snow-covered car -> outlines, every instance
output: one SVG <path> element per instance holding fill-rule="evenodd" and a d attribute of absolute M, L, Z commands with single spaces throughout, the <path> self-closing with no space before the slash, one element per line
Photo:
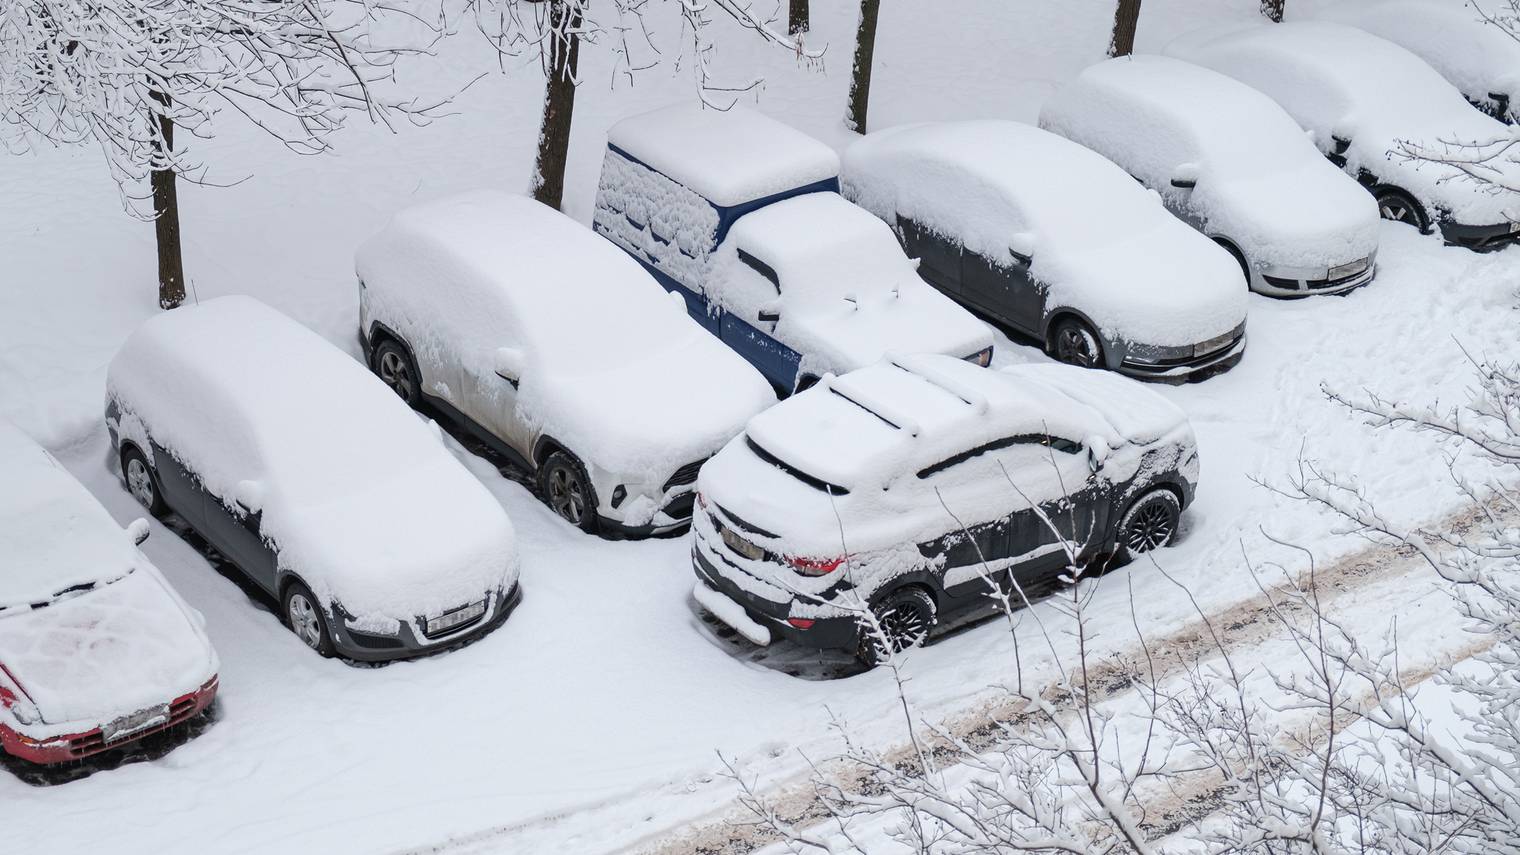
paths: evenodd
<path fill-rule="evenodd" d="M 1510 139 L 1510 128 L 1470 106 L 1459 92 L 1420 58 L 1397 45 L 1353 27 L 1318 20 L 1237 27 L 1211 27 L 1183 35 L 1165 47 L 1165 54 L 1220 71 L 1272 97 L 1310 134 L 1322 152 L 1371 191 L 1384 218 L 1412 225 L 1426 233 L 1438 228 L 1448 243 L 1475 249 L 1497 248 L 1520 237 L 1520 206 L 1514 193 L 1501 192 L 1467 178 L 1457 167 L 1434 162 L 1415 162 L 1396 154 L 1402 141 L 1439 151 L 1445 142 L 1485 143 Z M 1490 163 L 1492 179 L 1514 186 L 1520 185 L 1520 164 L 1501 156 Z"/>
<path fill-rule="evenodd" d="M 1044 103 L 1039 126 L 1093 149 L 1160 194 L 1170 211 L 1231 251 L 1246 273 L 1252 290 L 1272 296 L 1343 293 L 1373 280 L 1379 231 L 1379 208 L 1361 187 L 1324 158 L 1291 117 L 1271 99 L 1244 84 L 1206 68 L 1159 55 L 1117 58 L 1089 67 Z"/>
<path fill-rule="evenodd" d="M 1470 103 L 1499 120 L 1514 124 L 1514 109 L 1520 106 L 1520 43 L 1502 29 L 1486 20 L 1470 3 L 1430 2 L 1426 0 L 1381 0 L 1377 2 L 1342 2 L 1315 13 L 1318 19 L 1351 25 L 1403 47 L 1421 58 L 1457 88 Z"/>
<path fill-rule="evenodd" d="M 698 581 L 692 595 L 702 607 L 759 646 L 781 638 L 812 647 L 854 650 L 868 664 L 884 652 L 866 610 L 875 614 L 890 650 L 921 642 L 939 619 L 989 605 L 990 582 L 1004 590 L 1052 578 L 1075 561 L 1103 565 L 1172 543 L 1183 511 L 1192 501 L 1200 469 L 1193 432 L 1181 410 L 1145 386 L 1117 375 L 1049 363 L 992 370 L 937 355 L 894 358 L 819 384 L 753 419 L 744 433 L 710 461 L 701 474 L 692 555 Z"/>
<path fill-rule="evenodd" d="M 7 488 L 0 492 L 0 542 L 5 550 L 0 578 L 0 751 L 38 765 L 68 762 L 129 745 L 141 738 L 188 722 L 211 705 L 218 690 L 218 658 L 204 630 L 202 616 L 185 603 L 137 547 L 149 535 L 148 522 L 139 519 L 124 529 L 52 456 L 14 425 L 0 418 L 0 466 Z"/>
<path fill-rule="evenodd" d="M 926 284 L 883 224 L 838 196 L 839 157 L 826 145 L 761 114 L 738 107 L 725 112 L 679 105 L 624 119 L 610 129 L 594 214 L 594 229 L 637 259 L 667 289 L 682 296 L 692 317 L 758 368 L 782 395 L 808 386 L 827 373 L 841 373 L 872 364 L 887 353 L 937 352 L 989 365 L 993 333 L 983 323 Z"/>
<path fill-rule="evenodd" d="M 941 291 L 1041 343 L 1060 361 L 1160 380 L 1181 380 L 1226 370 L 1244 355 L 1248 293 L 1239 266 L 1229 253 L 1169 214 L 1158 199 L 1110 161 L 1067 139 L 1023 123 L 987 120 L 903 126 L 875 132 L 853 143 L 843 158 L 843 194 L 894 227 L 907 253 L 920 259 L 919 272 Z"/>
<path fill-rule="evenodd" d="M 494 192 L 477 192 L 435 201 L 400 212 L 358 251 L 361 341 L 373 371 L 407 403 L 441 412 L 537 478 L 541 496 L 557 514 L 582 531 L 636 538 L 681 532 L 689 525 L 697 470 L 741 429 L 748 418 L 777 400 L 758 371 L 710 336 L 629 257 L 578 222 L 529 198 Z"/>
<path fill-rule="evenodd" d="M 519 562 L 513 526 L 498 502 L 445 447 L 440 430 L 417 417 L 356 361 L 302 325 L 249 297 L 228 296 L 154 316 L 131 335 L 108 367 L 106 419 L 126 489 L 156 517 L 173 512 L 280 605 L 280 616 L 303 643 L 322 654 L 371 661 L 417 656 L 484 635 L 504 620 L 520 601 Z"/>

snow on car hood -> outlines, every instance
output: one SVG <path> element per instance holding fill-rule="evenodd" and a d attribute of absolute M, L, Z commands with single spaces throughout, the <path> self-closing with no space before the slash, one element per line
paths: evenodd
<path fill-rule="evenodd" d="M 0 613 L 0 662 L 12 673 L 48 725 L 75 723 L 91 727 L 156 704 L 165 703 L 199 688 L 217 672 L 217 658 L 196 617 L 151 567 L 140 567 L 124 577 L 38 609 Z"/>
<path fill-rule="evenodd" d="M 852 302 L 841 299 L 831 306 L 815 306 L 791 316 L 784 314 L 776 329 L 778 337 L 817 360 L 802 367 L 804 372 L 819 376 L 828 371 L 843 373 L 869 365 L 889 353 L 930 353 L 965 358 L 992 346 L 993 338 L 988 326 L 916 276 L 900 281 L 897 293 L 862 296 Z"/>
<path fill-rule="evenodd" d="M 1050 283 L 1048 306 L 1080 308 L 1103 332 L 1129 342 L 1162 346 L 1186 346 L 1220 336 L 1244 323 L 1247 313 L 1248 289 L 1237 262 L 1227 251 L 1165 212 L 1159 203 L 1149 227 L 1114 235 L 1111 241 L 1088 246 L 1046 245 L 1035 256 L 1030 273 L 1039 281 Z"/>
<path fill-rule="evenodd" d="M 680 466 L 707 458 L 740 432 L 749 418 L 777 401 L 774 391 L 754 368 L 708 333 L 692 323 L 683 325 L 680 339 L 662 341 L 649 350 L 612 354 L 603 366 L 563 373 L 524 374 L 519 401 L 525 417 L 594 466 L 625 476 L 646 478 L 659 484 Z"/>
<path fill-rule="evenodd" d="M 1104 439 L 1146 444 L 1157 441 L 1188 425 L 1188 418 L 1183 410 L 1164 396 L 1138 382 L 1111 372 L 1090 370 L 1057 363 L 1031 363 L 1007 367 L 1001 371 L 1022 381 L 1038 383 L 1094 412 L 1101 417 L 1113 433 Z"/>
<path fill-rule="evenodd" d="M 513 528 L 491 493 L 452 458 L 389 470 L 378 460 L 375 476 L 331 493 L 323 501 L 284 501 L 277 493 L 269 497 L 262 521 L 289 569 L 296 570 L 317 595 L 335 600 L 353 617 L 403 620 L 438 613 L 482 598 L 485 593 L 507 588 L 518 579 L 519 563 Z"/>
<path fill-rule="evenodd" d="M 1191 196 L 1199 211 L 1206 212 L 1208 233 L 1227 235 L 1239 242 L 1253 262 L 1296 270 L 1326 268 L 1375 255 L 1379 244 L 1380 219 L 1374 198 L 1325 159 L 1317 158 L 1294 169 L 1257 174 L 1232 174 L 1205 167 Z"/>

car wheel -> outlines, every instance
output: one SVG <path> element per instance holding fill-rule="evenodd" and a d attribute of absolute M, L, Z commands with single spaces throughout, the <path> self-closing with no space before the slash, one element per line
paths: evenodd
<path fill-rule="evenodd" d="M 1052 334 L 1051 351 L 1055 358 L 1061 362 L 1088 368 L 1099 368 L 1104 366 L 1103 350 L 1096 334 L 1086 323 L 1074 318 L 1065 318 L 1057 324 Z"/>
<path fill-rule="evenodd" d="M 1164 488 L 1154 490 L 1133 503 L 1121 518 L 1117 533 L 1117 551 L 1122 561 L 1132 560 L 1135 556 L 1168 546 L 1175 541 L 1180 523 L 1181 505 L 1176 495 L 1169 490 Z"/>
<path fill-rule="evenodd" d="M 317 599 L 305 585 L 299 582 L 291 582 L 286 589 L 282 603 L 283 620 L 301 642 L 324 657 L 331 657 L 334 653 L 334 646 L 325 615 Z"/>
<path fill-rule="evenodd" d="M 1411 225 L 1424 234 L 1429 228 L 1429 221 L 1421 205 L 1407 194 L 1394 188 L 1381 188 L 1376 193 L 1376 200 L 1382 219 Z"/>
<path fill-rule="evenodd" d="M 129 445 L 122 451 L 121 460 L 123 479 L 127 488 L 136 500 L 146 508 L 153 517 L 161 518 L 170 512 L 159 491 L 156 475 L 141 451 Z"/>
<path fill-rule="evenodd" d="M 871 608 L 881 632 L 876 632 L 869 622 L 862 621 L 857 657 L 870 668 L 876 666 L 897 652 L 915 647 L 924 642 L 936 619 L 937 609 L 933 599 L 923 588 L 907 587 L 894 592 Z"/>
<path fill-rule="evenodd" d="M 385 338 L 377 348 L 374 355 L 374 371 L 379 378 L 410 406 L 417 407 L 420 402 L 420 378 L 411 357 L 398 342 Z"/>
<path fill-rule="evenodd" d="M 539 470 L 538 477 L 542 498 L 554 512 L 572 525 L 588 533 L 594 533 L 597 527 L 597 502 L 593 488 L 583 466 L 571 455 L 561 450 L 550 455 Z"/>

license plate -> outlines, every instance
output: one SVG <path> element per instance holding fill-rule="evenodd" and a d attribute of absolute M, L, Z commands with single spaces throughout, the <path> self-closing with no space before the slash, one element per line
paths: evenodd
<path fill-rule="evenodd" d="M 1356 275 L 1365 271 L 1370 263 L 1365 258 L 1330 268 L 1328 278 L 1332 280 L 1340 279 Z"/>
<path fill-rule="evenodd" d="M 764 549 L 744 539 L 724 526 L 721 530 L 722 540 L 729 549 L 750 560 L 761 560 L 764 555 Z"/>
<path fill-rule="evenodd" d="M 437 617 L 426 619 L 426 631 L 430 634 L 435 635 L 440 634 L 475 620 L 483 614 L 486 606 L 485 601 L 481 601 L 460 608 Z"/>
<path fill-rule="evenodd" d="M 161 704 L 119 718 L 101 727 L 103 741 L 109 744 L 125 739 L 168 721 L 169 717 L 169 704 Z"/>

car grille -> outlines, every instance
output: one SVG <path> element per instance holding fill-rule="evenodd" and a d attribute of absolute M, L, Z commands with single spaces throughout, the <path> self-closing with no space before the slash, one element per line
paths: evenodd
<path fill-rule="evenodd" d="M 103 730 L 99 728 L 69 740 L 69 753 L 76 758 L 81 758 L 97 753 L 111 747 L 132 742 L 152 734 L 165 730 L 183 722 L 189 718 L 195 707 L 197 695 L 191 694 L 178 699 L 170 704 L 167 719 L 151 727 L 131 733 L 111 743 L 105 741 Z"/>
<path fill-rule="evenodd" d="M 663 490 L 667 492 L 675 487 L 689 485 L 696 482 L 701 467 L 706 463 L 707 459 L 704 459 L 687 464 L 677 469 L 675 473 L 664 483 Z"/>
<path fill-rule="evenodd" d="M 678 520 L 690 518 L 693 513 L 695 498 L 695 492 L 688 492 L 667 503 L 662 510 L 665 514 L 673 519 Z"/>

